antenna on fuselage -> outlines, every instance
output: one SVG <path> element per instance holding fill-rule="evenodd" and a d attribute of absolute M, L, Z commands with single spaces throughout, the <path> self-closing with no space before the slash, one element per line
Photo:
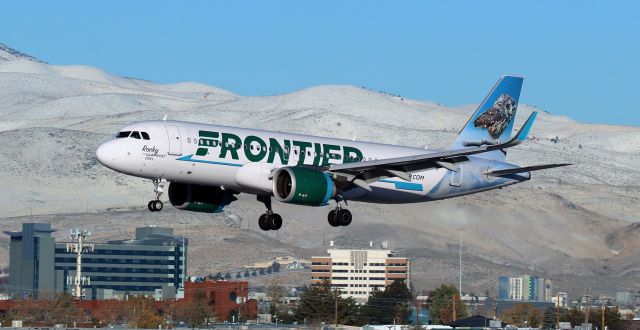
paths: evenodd
<path fill-rule="evenodd" d="M 354 143 L 357 139 L 357 134 L 354 134 L 353 139 L 352 137 L 352 141 L 354 141 Z"/>
<path fill-rule="evenodd" d="M 168 114 L 165 114 L 163 118 L 161 119 L 164 121 L 168 120 L 167 119 Z"/>

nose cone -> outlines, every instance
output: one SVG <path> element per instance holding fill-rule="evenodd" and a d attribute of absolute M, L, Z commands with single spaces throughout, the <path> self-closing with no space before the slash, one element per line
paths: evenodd
<path fill-rule="evenodd" d="M 103 165 L 111 169 L 118 171 L 123 172 L 122 164 L 123 158 L 123 151 L 120 147 L 116 140 L 112 140 L 104 143 L 99 146 L 96 150 L 96 157 L 99 162 Z"/>

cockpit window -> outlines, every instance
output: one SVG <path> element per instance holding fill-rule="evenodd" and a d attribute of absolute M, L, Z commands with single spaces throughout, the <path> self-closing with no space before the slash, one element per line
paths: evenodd
<path fill-rule="evenodd" d="M 133 138 L 137 139 L 141 139 L 139 132 L 135 131 L 131 133 L 130 137 Z"/>
<path fill-rule="evenodd" d="M 116 138 L 125 138 L 129 137 L 129 136 L 131 132 L 132 131 L 123 131 L 119 132 L 116 136 Z"/>
<path fill-rule="evenodd" d="M 149 134 L 145 132 L 141 132 L 142 138 L 145 140 L 150 140 Z"/>

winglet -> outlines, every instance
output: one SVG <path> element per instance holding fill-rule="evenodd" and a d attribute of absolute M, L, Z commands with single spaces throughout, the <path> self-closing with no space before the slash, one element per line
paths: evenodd
<path fill-rule="evenodd" d="M 535 120 L 537 116 L 537 111 L 534 111 L 529 117 L 525 123 L 519 131 L 514 140 L 519 142 L 518 143 L 525 141 Z"/>

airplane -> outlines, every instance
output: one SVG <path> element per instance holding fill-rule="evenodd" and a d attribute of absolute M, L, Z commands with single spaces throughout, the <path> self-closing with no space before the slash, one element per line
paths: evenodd
<path fill-rule="evenodd" d="M 169 183 L 168 192 L 169 202 L 177 209 L 197 212 L 216 213 L 237 199 L 236 194 L 254 194 L 266 206 L 266 212 L 258 217 L 258 225 L 263 230 L 279 230 L 282 225 L 282 217 L 272 210 L 272 197 L 281 202 L 316 207 L 328 205 L 329 201 L 335 201 L 335 208 L 328 213 L 328 222 L 332 227 L 347 226 L 352 222 L 352 214 L 346 207 L 348 201 L 389 204 L 426 202 L 467 195 L 504 187 L 529 180 L 533 171 L 569 165 L 565 164 L 550 164 L 520 167 L 506 162 L 507 149 L 525 141 L 538 112 L 533 112 L 515 136 L 511 137 L 523 80 L 516 76 L 502 76 L 461 130 L 449 148 L 441 150 L 428 150 L 411 147 L 269 131 L 178 121 L 161 120 L 137 122 L 122 128 L 114 137 L 97 148 L 96 157 L 101 164 L 117 172 L 152 180 L 156 198 L 148 203 L 148 209 L 153 212 L 162 210 L 163 204 L 160 200 L 165 184 Z"/>

